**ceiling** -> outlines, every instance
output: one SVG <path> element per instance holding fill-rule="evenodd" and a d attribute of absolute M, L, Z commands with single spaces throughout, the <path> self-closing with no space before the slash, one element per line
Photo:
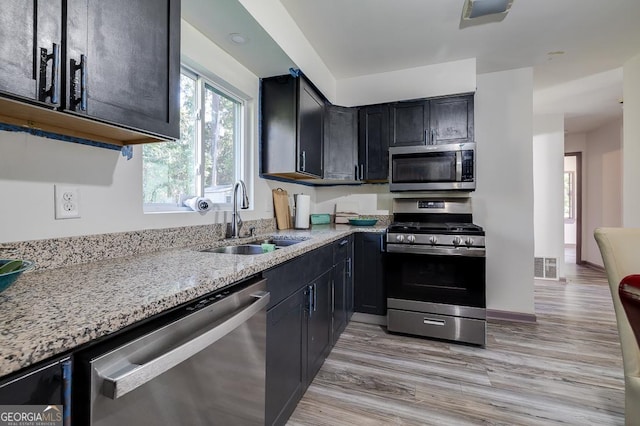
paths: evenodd
<path fill-rule="evenodd" d="M 620 68 L 625 61 L 640 53 L 640 0 L 515 0 L 509 14 L 500 22 L 486 22 L 492 20 L 461 21 L 463 0 L 280 0 L 318 54 L 336 79 L 427 65 L 476 57 L 478 74 L 527 67 L 534 67 L 534 112 L 539 113 L 565 113 L 565 130 L 572 132 L 585 132 L 621 116 L 622 74 Z M 281 74 L 294 64 L 251 16 L 236 0 L 182 0 L 182 16 L 260 77 Z M 242 46 L 233 45 L 227 38 L 231 32 L 240 32 L 250 37 L 250 42 Z"/>

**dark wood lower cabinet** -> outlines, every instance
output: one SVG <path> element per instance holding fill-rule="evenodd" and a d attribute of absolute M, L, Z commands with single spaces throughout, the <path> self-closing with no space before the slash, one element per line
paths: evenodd
<path fill-rule="evenodd" d="M 272 298 L 267 311 L 266 394 L 265 425 L 284 425 L 305 391 L 323 364 L 333 345 L 345 327 L 353 310 L 352 260 L 353 252 L 353 239 L 349 237 L 313 251 L 263 273 Z"/>
<path fill-rule="evenodd" d="M 357 233 L 355 236 L 354 259 L 354 294 L 355 312 L 379 315 L 386 315 L 386 295 L 384 282 L 385 278 L 384 262 L 382 250 L 382 240 L 385 234 L 373 233 Z"/>
<path fill-rule="evenodd" d="M 306 314 L 307 288 L 302 288 L 267 312 L 267 332 L 266 389 L 266 404 L 265 423 L 269 425 L 276 424 L 284 424 L 294 410 L 305 389 L 306 373 L 306 343 L 307 339 Z"/>
<path fill-rule="evenodd" d="M 307 291 L 310 307 L 308 311 L 307 330 L 307 385 L 310 384 L 324 362 L 330 351 L 331 347 L 331 337 L 332 333 L 331 324 L 331 318 L 332 308 L 331 303 L 332 281 L 333 275 L 331 270 L 329 270 L 307 287 Z"/>

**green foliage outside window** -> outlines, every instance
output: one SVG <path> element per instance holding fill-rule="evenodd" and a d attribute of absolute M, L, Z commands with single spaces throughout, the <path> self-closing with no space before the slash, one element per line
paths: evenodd
<path fill-rule="evenodd" d="M 181 77 L 180 94 L 180 141 L 148 144 L 143 147 L 143 203 L 148 204 L 154 203 L 178 205 L 183 199 L 194 196 L 210 196 L 214 202 L 227 202 L 236 178 L 236 147 L 238 142 L 241 104 L 222 93 L 196 76 L 183 73 Z M 199 168 L 199 158 L 203 165 Z"/>

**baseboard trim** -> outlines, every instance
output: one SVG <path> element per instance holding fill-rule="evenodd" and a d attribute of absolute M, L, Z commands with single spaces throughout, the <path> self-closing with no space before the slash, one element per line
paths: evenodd
<path fill-rule="evenodd" d="M 488 309 L 486 312 L 487 318 L 489 320 L 502 320 L 519 322 L 534 323 L 537 321 L 536 314 L 531 314 L 516 312 L 496 310 L 492 310 Z"/>
<path fill-rule="evenodd" d="M 376 325 L 387 326 L 387 316 L 376 315 L 363 313 L 354 312 L 351 318 L 351 321 L 363 323 Z"/>
<path fill-rule="evenodd" d="M 585 266 L 599 271 L 605 272 L 605 268 L 599 265 L 586 261 L 582 261 L 581 264 L 581 266 Z"/>

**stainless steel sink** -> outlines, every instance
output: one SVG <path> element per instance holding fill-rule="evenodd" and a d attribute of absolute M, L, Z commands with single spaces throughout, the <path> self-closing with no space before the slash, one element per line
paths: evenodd
<path fill-rule="evenodd" d="M 274 244 L 277 247 L 285 247 L 299 243 L 304 241 L 306 240 L 300 239 L 268 239 L 264 240 L 261 240 L 255 243 L 257 244 L 266 243 L 270 244 Z"/>
<path fill-rule="evenodd" d="M 258 240 L 250 244 L 233 245 L 209 248 L 198 250 L 202 252 L 244 255 L 253 255 L 265 253 L 261 246 L 261 243 L 274 244 L 276 249 L 282 248 L 296 244 L 304 241 L 307 239 L 291 239 L 269 238 L 268 239 Z"/>
<path fill-rule="evenodd" d="M 259 245 L 254 245 L 244 244 L 246 245 L 227 246 L 211 248 L 200 250 L 201 252 L 218 253 L 230 254 L 247 255 L 251 255 L 262 254 L 264 249 Z"/>

